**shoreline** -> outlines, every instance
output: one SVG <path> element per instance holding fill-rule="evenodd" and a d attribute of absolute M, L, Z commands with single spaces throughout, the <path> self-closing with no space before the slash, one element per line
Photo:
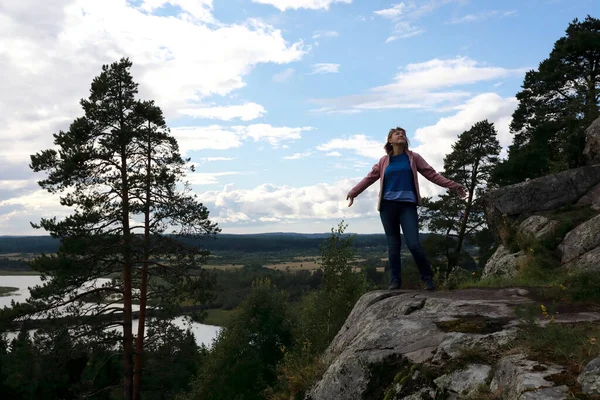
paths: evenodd
<path fill-rule="evenodd" d="M 0 270 L 0 276 L 30 276 L 41 275 L 41 273 L 37 271 L 27 270 L 23 271 L 17 270 Z"/>
<path fill-rule="evenodd" d="M 16 287 L 4 286 L 0 286 L 0 297 L 3 296 L 8 296 L 12 294 L 14 292 L 18 292 L 20 288 Z"/>

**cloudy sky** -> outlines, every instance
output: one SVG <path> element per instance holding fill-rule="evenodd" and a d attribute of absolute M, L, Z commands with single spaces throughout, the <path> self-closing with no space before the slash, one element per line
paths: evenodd
<path fill-rule="evenodd" d="M 0 235 L 46 234 L 31 228 L 29 222 L 68 212 L 58 205 L 58 198 L 41 190 L 36 182 L 43 177 L 29 171 L 29 155 L 52 146 L 52 135 L 82 113 L 78 101 L 88 95 L 91 80 L 100 73 L 101 66 L 127 56 L 134 64 L 132 72 L 140 87 L 140 97 L 157 101 L 181 147 L 198 168 L 188 179 L 225 233 L 282 232 L 326 232 L 343 218 L 353 233 L 382 233 L 376 208 L 377 184 L 358 197 L 350 209 L 344 197 L 382 155 L 388 129 L 397 126 L 405 127 L 414 149 L 438 170 L 457 135 L 482 118 L 495 122 L 503 147 L 511 143 L 508 125 L 524 75 L 546 57 L 571 20 L 600 11 L 596 0 L 410 0 L 401 2 L 365 0 L 0 0 Z M 422 182 L 422 191 L 427 195 L 439 194 L 441 189 Z"/>

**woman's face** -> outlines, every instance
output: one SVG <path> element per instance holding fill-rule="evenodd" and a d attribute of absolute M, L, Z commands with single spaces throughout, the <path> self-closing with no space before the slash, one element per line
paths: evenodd
<path fill-rule="evenodd" d="M 392 132 L 388 139 L 389 143 L 394 144 L 401 144 L 405 145 L 407 140 L 406 138 L 406 134 L 405 132 L 400 130 L 395 130 L 397 131 Z"/>

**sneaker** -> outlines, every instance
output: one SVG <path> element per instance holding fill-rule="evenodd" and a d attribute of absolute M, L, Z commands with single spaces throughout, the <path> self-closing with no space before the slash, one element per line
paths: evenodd
<path fill-rule="evenodd" d="M 428 280 L 424 282 L 425 290 L 431 291 L 435 291 L 435 285 L 433 281 L 432 280 Z"/>
<path fill-rule="evenodd" d="M 388 290 L 396 290 L 400 289 L 401 285 L 401 282 L 398 280 L 392 280 L 388 288 Z"/>

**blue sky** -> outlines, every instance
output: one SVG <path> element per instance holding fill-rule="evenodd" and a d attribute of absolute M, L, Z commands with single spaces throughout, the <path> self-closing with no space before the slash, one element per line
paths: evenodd
<path fill-rule="evenodd" d="M 153 99 L 161 106 L 181 147 L 197 166 L 197 172 L 188 177 L 200 199 L 211 209 L 211 216 L 226 233 L 281 232 L 326 232 L 343 218 L 352 232 L 371 233 L 383 232 L 376 209 L 377 184 L 363 193 L 349 209 L 345 198 L 348 190 L 363 177 L 382 154 L 388 129 L 400 125 L 407 130 L 413 148 L 438 170 L 457 135 L 482 118 L 494 122 L 504 148 L 513 140 L 507 128 L 525 72 L 538 66 L 574 18 L 597 17 L 600 5 L 596 0 L 416 0 L 412 1 L 320 0 L 52 0 L 40 4 L 35 0 L 1 3 L 0 28 L 4 46 L 0 47 L 0 109 L 5 110 L 0 117 L 0 235 L 45 234 L 30 227 L 30 220 L 69 213 L 57 203 L 59 199 L 40 190 L 35 181 L 43 177 L 28 170 L 29 155 L 52 146 L 52 134 L 81 114 L 77 100 L 87 96 L 91 79 L 99 74 L 101 66 L 127 56 L 132 60 L 134 77 L 140 84 L 140 97 Z M 444 190 L 420 179 L 424 194 L 437 196 Z"/>

